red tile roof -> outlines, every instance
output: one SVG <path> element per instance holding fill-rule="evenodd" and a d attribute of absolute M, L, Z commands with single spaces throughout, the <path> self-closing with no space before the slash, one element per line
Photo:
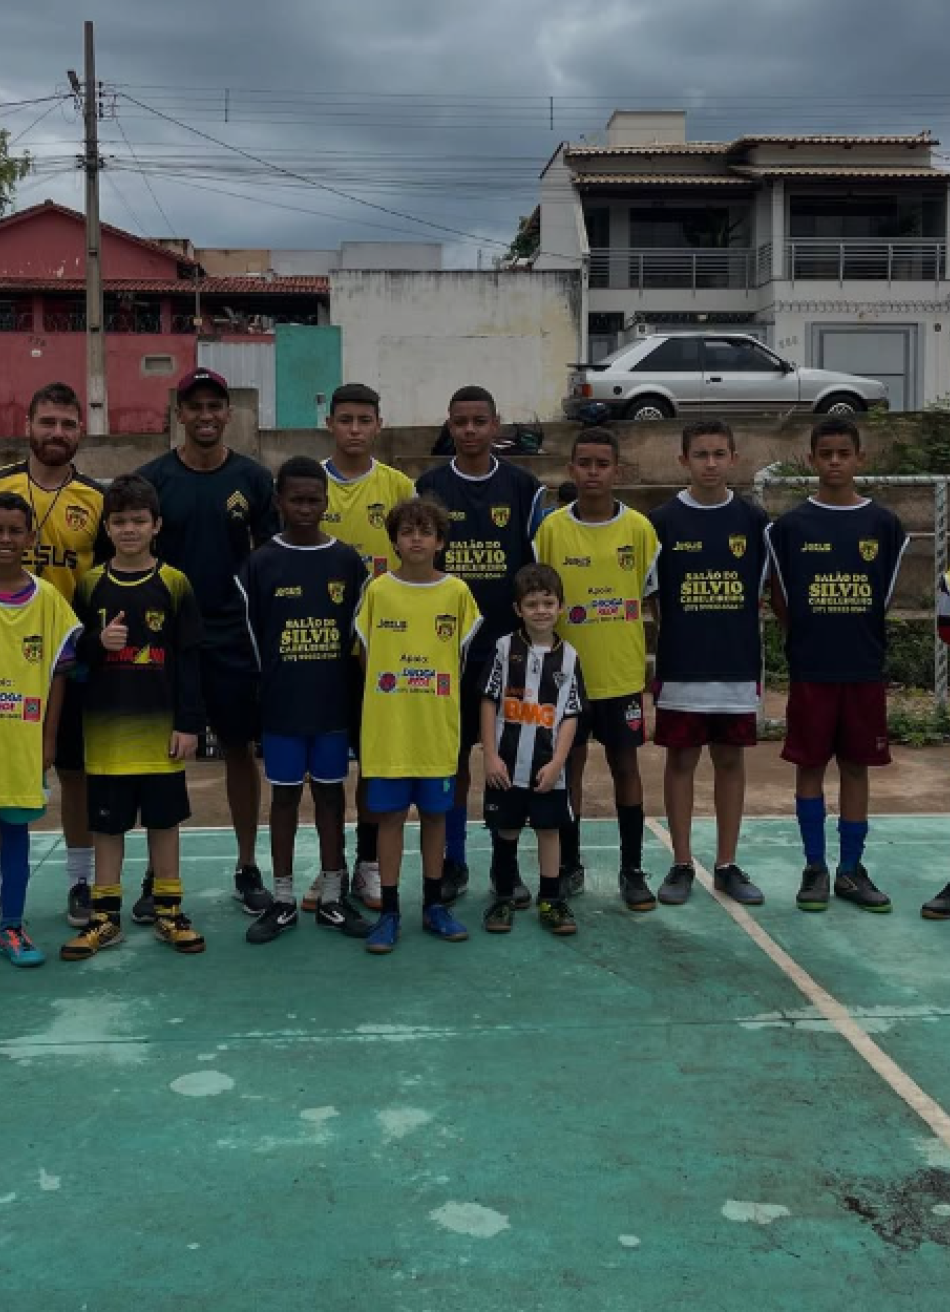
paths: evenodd
<path fill-rule="evenodd" d="M 720 174 L 701 174 L 627 173 L 617 172 L 608 174 L 597 174 L 575 173 L 572 179 L 576 187 L 595 186 L 615 186 L 619 187 L 627 185 L 642 186 L 683 186 L 687 185 L 708 186 L 748 186 L 748 180 L 739 176 Z"/>
<path fill-rule="evenodd" d="M 224 276 L 193 279 L 155 280 L 141 279 L 104 279 L 104 290 L 109 293 L 137 293 L 194 295 L 196 291 L 203 295 L 311 296 L 329 293 L 329 278 L 321 276 L 276 276 L 272 278 L 241 276 Z M 0 291 L 28 293 L 33 292 L 85 292 L 85 281 L 77 278 L 35 278 L 0 276 Z"/>
<path fill-rule="evenodd" d="M 127 231 L 104 222 L 100 224 L 102 232 L 117 236 L 148 250 L 152 253 L 158 253 L 174 262 L 192 267 L 199 267 L 197 260 L 155 241 L 139 237 Z M 29 220 L 42 213 L 57 213 L 84 224 L 86 219 L 82 213 L 48 199 L 42 202 L 9 215 L 0 220 L 0 230 Z"/>

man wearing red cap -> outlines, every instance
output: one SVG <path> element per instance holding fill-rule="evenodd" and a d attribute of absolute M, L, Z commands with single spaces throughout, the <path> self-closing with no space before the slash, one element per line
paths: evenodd
<path fill-rule="evenodd" d="M 253 749 L 259 732 L 257 670 L 249 640 L 243 604 L 233 579 L 252 550 L 278 531 L 272 476 L 261 464 L 226 447 L 224 439 L 230 413 L 228 385 L 219 374 L 200 368 L 182 378 L 177 387 L 177 415 L 184 432 L 184 443 L 138 471 L 157 489 L 162 519 L 157 548 L 159 558 L 188 575 L 203 618 L 202 690 L 208 721 L 224 753 L 228 802 L 239 847 L 233 893 L 248 914 L 258 916 L 270 902 L 256 862 L 255 846 L 260 805 L 260 780 Z M 132 918 L 143 924 L 155 918 L 148 875 Z"/>

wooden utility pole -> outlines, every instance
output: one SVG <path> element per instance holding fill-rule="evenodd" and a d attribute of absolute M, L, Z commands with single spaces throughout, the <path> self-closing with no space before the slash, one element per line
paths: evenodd
<path fill-rule="evenodd" d="M 105 435 L 108 431 L 108 411 L 101 255 L 101 237 L 99 211 L 99 175 L 102 165 L 98 147 L 98 90 L 95 73 L 94 26 L 90 20 L 84 23 L 84 77 L 82 85 L 73 69 L 67 73 L 73 90 L 82 100 L 84 116 L 84 152 L 82 162 L 86 178 L 85 201 L 86 273 L 87 410 L 86 429 L 90 435 Z"/>

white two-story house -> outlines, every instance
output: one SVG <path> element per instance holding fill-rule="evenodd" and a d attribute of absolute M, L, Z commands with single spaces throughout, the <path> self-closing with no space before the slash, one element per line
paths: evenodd
<path fill-rule="evenodd" d="M 536 269 L 575 268 L 582 272 L 581 336 L 582 358 L 594 360 L 648 330 L 703 328 L 751 332 L 797 363 L 869 375 L 887 383 L 892 409 L 916 409 L 950 393 L 950 283 L 947 265 L 950 173 L 937 166 L 931 136 L 749 135 L 727 142 L 687 141 L 685 112 L 617 112 L 607 126 L 605 145 L 561 144 L 542 173 L 540 206 L 528 222 L 539 230 Z"/>

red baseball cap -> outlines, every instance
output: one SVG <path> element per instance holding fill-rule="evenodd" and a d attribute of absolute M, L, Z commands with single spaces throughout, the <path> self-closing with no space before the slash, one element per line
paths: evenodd
<path fill-rule="evenodd" d="M 196 388 L 203 386 L 217 390 L 225 399 L 229 399 L 229 389 L 226 380 L 219 374 L 205 368 L 199 368 L 189 373 L 180 379 L 177 385 L 177 398 L 179 402 L 183 400 Z"/>

